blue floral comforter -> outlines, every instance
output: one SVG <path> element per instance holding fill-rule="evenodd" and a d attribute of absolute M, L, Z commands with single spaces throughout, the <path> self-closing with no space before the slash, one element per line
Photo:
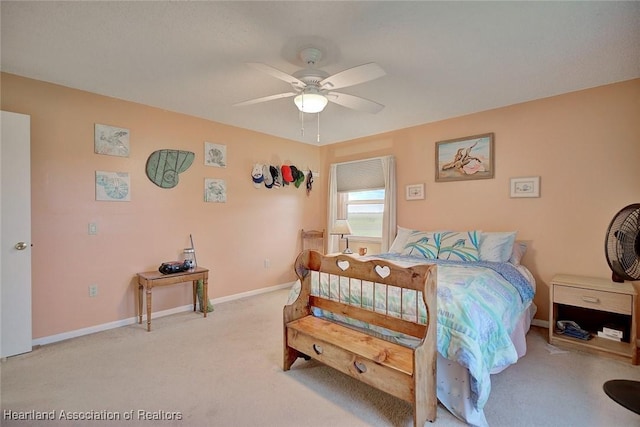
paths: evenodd
<path fill-rule="evenodd" d="M 437 340 L 438 352 L 444 357 L 455 362 L 468 369 L 471 379 L 471 389 L 474 406 L 479 410 L 483 409 L 491 391 L 490 372 L 517 362 L 518 354 L 510 336 L 524 310 L 528 308 L 534 296 L 534 288 L 515 267 L 508 263 L 503 263 L 435 260 L 395 254 L 384 254 L 373 258 L 381 258 L 401 266 L 408 266 L 426 263 L 438 263 L 438 277 L 437 300 L 438 309 Z M 415 345 L 415 341 L 394 331 L 377 331 L 404 344 Z M 332 292 L 333 284 L 324 283 L 320 274 L 319 292 Z M 299 290 L 299 282 L 290 294 L 289 301 L 295 299 Z M 363 291 L 359 297 L 363 300 L 370 299 Z"/>

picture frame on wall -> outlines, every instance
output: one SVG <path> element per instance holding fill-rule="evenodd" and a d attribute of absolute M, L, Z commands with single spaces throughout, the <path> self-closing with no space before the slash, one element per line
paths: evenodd
<path fill-rule="evenodd" d="M 412 184 L 406 185 L 406 200 L 421 200 L 425 198 L 424 187 L 424 183 L 418 184 Z"/>
<path fill-rule="evenodd" d="M 528 177 L 518 177 L 510 179 L 510 198 L 536 198 L 540 197 L 540 176 L 532 176 Z"/>
<path fill-rule="evenodd" d="M 204 183 L 204 201 L 210 203 L 226 203 L 227 199 L 227 188 L 226 181 L 222 179 L 205 178 Z"/>
<path fill-rule="evenodd" d="M 212 166 L 217 167 L 226 168 L 227 164 L 227 152 L 226 145 L 209 142 L 205 141 L 204 146 L 204 161 L 206 166 Z"/>
<path fill-rule="evenodd" d="M 130 149 L 130 130 L 128 129 L 95 123 L 94 126 L 94 152 L 98 154 L 122 157 L 129 157 Z"/>
<path fill-rule="evenodd" d="M 131 194 L 130 190 L 131 186 L 130 177 L 128 172 L 95 171 L 95 192 L 97 201 L 131 202 Z"/>
<path fill-rule="evenodd" d="M 488 133 L 436 142 L 435 165 L 436 172 L 435 181 L 440 182 L 473 180 L 494 178 L 494 133 Z"/>

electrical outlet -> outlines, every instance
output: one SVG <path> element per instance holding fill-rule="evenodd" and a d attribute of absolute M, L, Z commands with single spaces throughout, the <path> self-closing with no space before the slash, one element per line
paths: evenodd
<path fill-rule="evenodd" d="M 97 233 L 97 223 L 96 223 L 93 222 L 88 224 L 88 234 L 91 235 L 96 235 Z"/>
<path fill-rule="evenodd" d="M 89 286 L 89 297 L 97 297 L 98 293 L 98 285 L 96 284 L 92 284 L 90 285 Z"/>
<path fill-rule="evenodd" d="M 265 268 L 270 268 L 270 259 L 265 259 L 264 262 L 264 268 L 267 269 Z"/>

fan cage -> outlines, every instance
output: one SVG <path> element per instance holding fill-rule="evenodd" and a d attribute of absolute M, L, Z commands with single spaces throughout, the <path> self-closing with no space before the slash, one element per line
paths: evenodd
<path fill-rule="evenodd" d="M 612 276 L 614 281 L 621 282 L 625 280 L 640 280 L 640 204 L 633 204 L 624 208 L 617 213 L 612 220 L 607 231 L 605 243 L 605 251 L 608 264 L 612 271 Z"/>

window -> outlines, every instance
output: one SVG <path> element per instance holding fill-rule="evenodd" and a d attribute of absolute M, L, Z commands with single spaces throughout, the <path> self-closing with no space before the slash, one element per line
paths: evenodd
<path fill-rule="evenodd" d="M 382 238 L 382 230 L 384 207 L 384 201 L 385 189 L 378 189 L 376 190 L 354 191 L 346 193 L 345 201 L 346 207 L 346 217 L 352 229 L 354 236 Z"/>
<path fill-rule="evenodd" d="M 380 251 L 386 252 L 395 236 L 396 229 L 395 160 L 393 156 L 382 157 L 330 164 L 327 228 L 331 228 L 337 219 L 348 219 L 352 230 L 352 236 L 362 241 L 380 242 Z M 330 236 L 328 247 L 330 252 L 337 251 L 339 244 L 337 236 Z"/>
<path fill-rule="evenodd" d="M 381 159 L 368 159 L 360 161 L 339 164 L 337 170 L 337 189 L 339 193 L 338 216 L 348 220 L 354 236 L 375 238 L 380 239 L 382 235 L 382 229 L 384 209 L 385 183 Z"/>

